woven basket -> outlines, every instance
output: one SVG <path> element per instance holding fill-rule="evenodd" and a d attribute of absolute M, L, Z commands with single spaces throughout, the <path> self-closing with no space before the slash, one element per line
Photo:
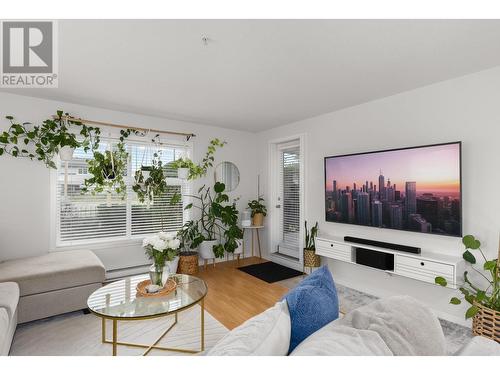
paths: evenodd
<path fill-rule="evenodd" d="M 315 250 L 309 249 L 304 249 L 304 267 L 320 267 L 321 263 L 321 259 L 320 256 L 315 253 Z"/>
<path fill-rule="evenodd" d="M 183 255 L 181 254 L 179 258 L 178 273 L 192 275 L 197 273 L 198 271 L 198 255 L 199 254 L 196 253 L 188 255 Z"/>
<path fill-rule="evenodd" d="M 482 336 L 493 340 L 500 343 L 500 312 L 493 310 L 478 303 L 474 301 L 474 305 L 479 308 L 479 312 L 474 316 L 472 329 L 474 335 Z"/>

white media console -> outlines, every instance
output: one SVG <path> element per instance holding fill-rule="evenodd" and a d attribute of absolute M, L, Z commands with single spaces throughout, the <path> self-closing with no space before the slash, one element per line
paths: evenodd
<path fill-rule="evenodd" d="M 356 261 L 356 250 L 359 249 L 371 250 L 379 253 L 392 254 L 394 258 L 393 270 L 381 270 L 384 272 L 414 279 L 425 282 L 434 284 L 436 276 L 442 276 L 448 281 L 448 287 L 456 289 L 462 278 L 464 267 L 464 263 L 462 258 L 434 253 L 422 250 L 422 254 L 416 254 L 392 250 L 374 246 L 347 242 L 340 238 L 326 235 L 322 235 L 315 238 L 316 250 L 316 254 L 329 258 L 353 264 L 359 265 Z"/>

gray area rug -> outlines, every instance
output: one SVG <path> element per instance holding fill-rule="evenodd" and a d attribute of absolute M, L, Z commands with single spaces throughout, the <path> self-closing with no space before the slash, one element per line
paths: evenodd
<path fill-rule="evenodd" d="M 80 311 L 18 325 L 11 350 L 10 355 L 17 356 L 28 356 L 32 355 L 47 356 L 108 356 L 112 354 L 112 345 L 101 343 L 101 319 L 92 314 L 84 314 Z M 164 346 L 196 350 L 200 349 L 200 308 L 197 306 L 179 313 L 178 323 L 158 345 Z M 118 341 L 123 341 L 151 345 L 173 322 L 174 317 L 165 317 L 156 319 L 141 321 L 118 322 Z M 229 331 L 222 324 L 205 311 L 205 349 L 210 349 Z M 118 346 L 118 355 L 141 355 L 145 349 L 122 346 Z M 149 355 L 184 355 L 181 353 L 170 352 L 159 350 L 152 350 Z M 108 320 L 107 329 L 107 337 L 111 340 L 111 321 Z"/>

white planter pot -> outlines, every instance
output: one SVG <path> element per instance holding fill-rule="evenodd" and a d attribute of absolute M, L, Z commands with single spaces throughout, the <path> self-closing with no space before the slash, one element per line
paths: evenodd
<path fill-rule="evenodd" d="M 73 158 L 73 156 L 75 149 L 69 146 L 64 146 L 59 150 L 59 154 L 61 161 L 71 161 Z"/>
<path fill-rule="evenodd" d="M 148 179 L 150 176 L 150 171 L 142 170 L 141 173 L 143 177 L 144 181 Z"/>
<path fill-rule="evenodd" d="M 188 179 L 189 175 L 189 168 L 178 168 L 177 170 L 178 174 L 178 178 L 183 179 Z"/>
<path fill-rule="evenodd" d="M 235 250 L 234 253 L 235 255 L 242 254 L 243 250 L 243 241 L 241 240 L 237 240 L 238 246 Z"/>
<path fill-rule="evenodd" d="M 179 256 L 176 256 L 172 261 L 168 261 L 166 262 L 166 266 L 168 266 L 171 274 L 177 273 L 178 266 L 179 260 Z"/>
<path fill-rule="evenodd" d="M 213 246 L 218 244 L 218 240 L 211 240 L 207 241 L 204 241 L 200 244 L 199 249 L 199 256 L 203 259 L 214 259 L 215 255 L 213 251 Z"/>

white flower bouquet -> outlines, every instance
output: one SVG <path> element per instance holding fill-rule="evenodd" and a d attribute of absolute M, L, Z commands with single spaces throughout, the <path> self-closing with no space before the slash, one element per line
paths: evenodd
<path fill-rule="evenodd" d="M 171 261 L 179 254 L 180 240 L 176 238 L 176 235 L 171 233 L 159 232 L 158 234 L 148 237 L 143 240 L 143 247 L 147 256 L 154 262 L 150 272 L 156 273 L 152 277 L 152 283 L 162 286 L 162 278 L 163 270 L 167 261 Z"/>

